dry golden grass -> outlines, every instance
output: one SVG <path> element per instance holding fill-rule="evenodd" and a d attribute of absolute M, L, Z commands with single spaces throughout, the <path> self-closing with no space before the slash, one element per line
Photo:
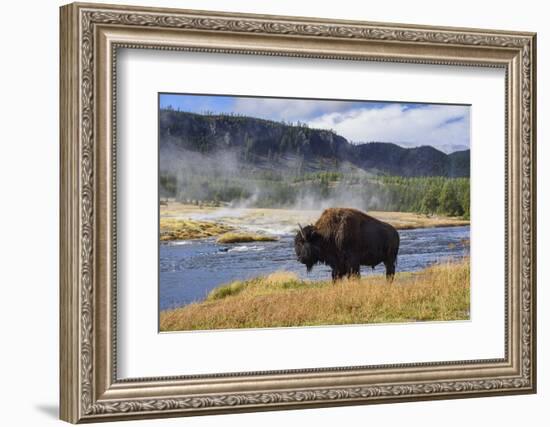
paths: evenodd
<path fill-rule="evenodd" d="M 222 235 L 217 239 L 217 243 L 227 244 L 228 243 L 235 243 L 258 242 L 269 242 L 278 241 L 277 237 L 267 235 L 252 233 L 246 233 L 242 232 L 238 233 L 233 232 L 229 232 Z"/>
<path fill-rule="evenodd" d="M 215 236 L 228 232 L 234 228 L 227 225 L 209 221 L 205 221 L 160 217 L 160 241 L 183 240 L 194 239 Z"/>
<path fill-rule="evenodd" d="M 160 313 L 160 331 L 224 329 L 378 323 L 461 320 L 469 319 L 470 283 L 470 263 L 468 258 L 458 263 L 438 264 L 416 273 L 398 273 L 391 284 L 382 276 L 373 276 L 357 280 L 342 280 L 335 283 L 328 281 L 304 281 L 292 273 L 280 272 L 246 281 L 238 281 L 214 289 L 205 301 Z"/>
<path fill-rule="evenodd" d="M 376 218 L 389 223 L 397 229 L 410 229 L 436 227 L 461 226 L 469 225 L 471 221 L 458 217 L 452 217 L 436 215 L 425 215 L 408 212 L 369 211 L 368 214 Z"/>

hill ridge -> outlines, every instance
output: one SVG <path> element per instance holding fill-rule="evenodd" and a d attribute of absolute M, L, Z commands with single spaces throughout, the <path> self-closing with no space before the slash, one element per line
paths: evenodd
<path fill-rule="evenodd" d="M 371 173 L 412 177 L 432 176 L 455 177 L 470 177 L 470 150 L 462 150 L 447 154 L 428 144 L 415 147 L 403 147 L 393 142 L 371 142 L 353 143 L 331 130 L 310 128 L 302 123 L 287 123 L 248 116 L 215 114 L 207 115 L 169 109 L 161 109 L 159 115 L 159 130 L 161 154 L 172 149 L 194 152 L 207 155 L 228 151 L 233 152 L 242 164 L 260 169 L 282 169 L 299 167 L 304 172 L 323 170 L 327 171 L 338 170 L 343 167 L 357 168 Z"/>

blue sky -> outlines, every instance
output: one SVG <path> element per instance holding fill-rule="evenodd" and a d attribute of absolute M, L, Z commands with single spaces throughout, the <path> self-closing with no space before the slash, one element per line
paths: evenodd
<path fill-rule="evenodd" d="M 177 110 L 203 114 L 207 112 L 218 113 L 234 113 L 278 121 L 293 122 L 303 122 L 314 128 L 332 129 L 350 141 L 356 143 L 376 141 L 383 142 L 393 142 L 406 147 L 425 145 L 431 145 L 445 152 L 450 152 L 470 148 L 470 107 L 462 105 L 363 101 L 313 100 L 276 98 L 199 95 L 160 94 L 160 107 L 165 108 L 169 106 Z"/>

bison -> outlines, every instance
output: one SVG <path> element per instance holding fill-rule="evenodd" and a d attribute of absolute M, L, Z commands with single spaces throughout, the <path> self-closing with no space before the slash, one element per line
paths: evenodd
<path fill-rule="evenodd" d="M 305 265 L 309 273 L 314 265 L 321 263 L 330 266 L 332 270 L 332 277 L 334 281 L 343 277 L 360 276 L 360 266 L 365 265 L 373 268 L 380 263 L 384 263 L 388 280 L 393 280 L 399 246 L 399 234 L 393 226 L 368 215 L 356 209 L 346 208 L 330 208 L 325 210 L 314 225 L 300 226 L 294 242 L 296 255 L 299 262 Z"/>

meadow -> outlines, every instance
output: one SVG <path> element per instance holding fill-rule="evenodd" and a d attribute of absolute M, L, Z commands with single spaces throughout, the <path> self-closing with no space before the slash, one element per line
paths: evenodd
<path fill-rule="evenodd" d="M 160 317 L 160 330 L 164 332 L 171 331 L 309 326 L 434 321 L 469 320 L 470 294 L 470 260 L 466 257 L 460 261 L 435 264 L 420 271 L 397 273 L 393 282 L 389 282 L 381 275 L 342 280 L 335 282 L 329 280 L 313 281 L 300 279 L 294 273 L 281 271 L 247 280 L 231 282 L 213 289 L 204 301 L 193 303 L 177 309 L 162 311 Z"/>

